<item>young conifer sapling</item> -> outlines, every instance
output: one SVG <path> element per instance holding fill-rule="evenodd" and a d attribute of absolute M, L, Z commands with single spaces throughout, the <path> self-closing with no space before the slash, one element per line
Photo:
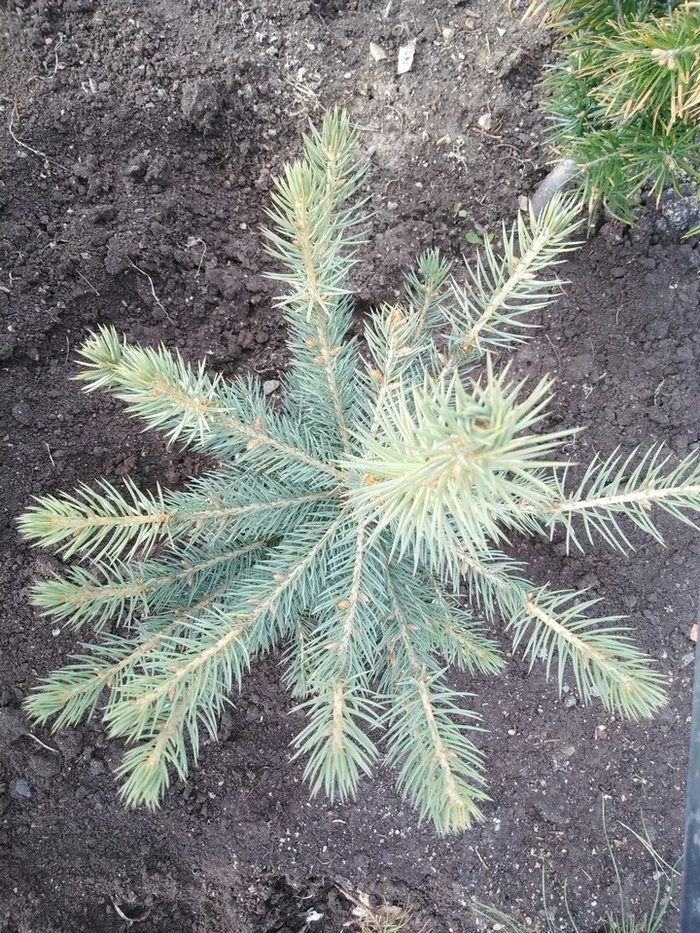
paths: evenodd
<path fill-rule="evenodd" d="M 548 25 L 562 36 L 557 45 L 563 57 L 548 69 L 543 85 L 548 94 L 543 107 L 549 118 L 549 138 L 565 181 L 572 179 L 592 212 L 602 204 L 613 217 L 632 224 L 638 213 L 638 197 L 645 189 L 658 205 L 663 192 L 672 187 L 680 194 L 700 183 L 700 138 L 697 131 L 700 112 L 700 3 L 695 0 L 548 0 L 541 4 L 531 4 L 531 9 L 546 7 Z"/>
<path fill-rule="evenodd" d="M 700 506 L 700 464 L 696 452 L 674 466 L 659 446 L 624 458 L 617 453 L 593 461 L 572 487 L 559 450 L 574 432 L 545 426 L 553 381 L 515 382 L 498 355 L 533 335 L 532 313 L 552 302 L 560 283 L 544 276 L 571 251 L 580 205 L 557 196 L 540 215 L 521 216 L 511 232 L 504 230 L 502 255 L 486 241 L 462 285 L 452 277 L 450 264 L 434 250 L 424 253 L 407 276 L 403 301 L 377 309 L 366 322 L 365 347 L 348 335 L 354 305 L 347 280 L 362 240 L 364 172 L 347 115 L 330 113 L 304 140 L 304 155 L 277 181 L 265 237 L 276 261 L 291 349 L 281 411 L 272 406 L 255 378 L 224 379 L 188 365 L 178 353 L 129 345 L 107 326 L 94 333 L 79 351 L 86 390 L 105 389 L 127 404 L 129 412 L 182 446 L 207 452 L 219 464 L 180 491 L 143 491 L 130 481 L 121 490 L 107 483 L 37 500 L 19 520 L 27 539 L 79 560 L 61 576 L 35 585 L 34 602 L 53 620 L 92 632 L 92 640 L 68 665 L 47 677 L 25 703 L 32 720 L 61 729 L 99 711 L 109 734 L 127 745 L 118 773 L 126 803 L 157 806 L 174 775 L 185 779 L 204 732 L 216 736 L 220 716 L 255 657 L 281 649 L 287 685 L 308 722 L 294 742 L 312 790 L 343 801 L 355 794 L 360 777 L 382 759 L 396 771 L 399 789 L 442 834 L 462 830 L 478 819 L 487 796 L 477 714 L 469 709 L 469 695 L 451 689 L 447 668 L 498 675 L 504 659 L 481 620 L 501 629 L 532 665 L 540 659 L 562 688 L 566 678 L 584 702 L 598 696 L 604 707 L 630 719 L 650 716 L 665 703 L 661 676 L 615 617 L 598 616 L 588 595 L 529 581 L 524 565 L 504 552 L 512 535 L 565 533 L 567 544 L 630 551 L 622 520 L 661 540 L 654 517 L 663 510 L 688 523 Z"/>

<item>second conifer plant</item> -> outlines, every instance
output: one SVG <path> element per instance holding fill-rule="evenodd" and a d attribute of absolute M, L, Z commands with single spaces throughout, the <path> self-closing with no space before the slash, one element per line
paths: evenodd
<path fill-rule="evenodd" d="M 672 187 L 679 193 L 687 193 L 700 183 L 700 136 L 697 129 L 700 112 L 700 3 L 695 0 L 546 0 L 549 26 L 562 36 L 557 46 L 562 58 L 548 70 L 544 84 L 548 96 L 543 106 L 550 119 L 548 134 L 555 154 L 572 165 L 569 172 L 592 213 L 601 204 L 623 223 L 634 223 L 639 211 L 638 198 L 645 189 L 657 204 L 664 190 Z"/>
<path fill-rule="evenodd" d="M 622 520 L 660 538 L 654 515 L 665 510 L 685 521 L 700 507 L 700 467 L 695 453 L 673 466 L 659 447 L 633 456 L 595 459 L 570 489 L 567 461 L 556 453 L 574 432 L 546 428 L 551 379 L 529 386 L 514 381 L 499 354 L 531 337 L 533 312 L 551 302 L 559 285 L 545 274 L 571 250 L 579 206 L 558 196 L 539 216 L 522 217 L 504 237 L 502 256 L 487 242 L 463 285 L 453 279 L 449 263 L 433 250 L 423 254 L 407 277 L 404 299 L 368 316 L 364 344 L 348 335 L 354 308 L 348 280 L 362 236 L 364 170 L 347 116 L 334 112 L 306 137 L 304 155 L 277 181 L 266 238 L 277 261 L 291 354 L 279 411 L 269 402 L 256 379 L 227 380 L 186 364 L 178 353 L 129 345 L 108 327 L 92 335 L 79 354 L 88 390 L 105 389 L 127 404 L 129 412 L 182 446 L 203 450 L 219 464 L 180 491 L 119 489 L 106 482 L 38 500 L 21 519 L 22 532 L 33 542 L 80 560 L 61 576 L 36 585 L 33 601 L 51 618 L 91 632 L 91 643 L 33 691 L 25 706 L 32 719 L 59 729 L 99 712 L 110 736 L 127 744 L 118 775 L 127 804 L 158 805 L 174 775 L 185 779 L 204 732 L 216 736 L 220 716 L 255 657 L 279 649 L 289 690 L 308 721 L 294 743 L 312 789 L 342 800 L 355 795 L 359 779 L 382 760 L 395 770 L 399 789 L 441 833 L 460 831 L 479 818 L 487 793 L 476 715 L 467 695 L 451 688 L 448 668 L 498 675 L 504 659 L 487 629 L 504 631 L 531 665 L 541 660 L 556 681 L 630 719 L 651 716 L 664 702 L 661 676 L 614 617 L 598 617 L 588 595 L 529 581 L 524 565 L 503 552 L 513 535 L 565 533 L 570 545 L 630 550 Z"/>

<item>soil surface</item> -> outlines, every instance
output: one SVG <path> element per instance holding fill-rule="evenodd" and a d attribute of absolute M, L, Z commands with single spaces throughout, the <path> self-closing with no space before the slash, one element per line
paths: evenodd
<path fill-rule="evenodd" d="M 493 799 L 483 824 L 461 837 L 441 839 L 397 798 L 389 772 L 363 782 L 358 803 L 344 807 L 308 798 L 299 763 L 289 764 L 289 742 L 297 730 L 275 656 L 257 667 L 188 783 L 174 786 L 159 813 L 122 810 L 110 772 L 121 754 L 95 723 L 62 733 L 30 732 L 19 708 L 26 693 L 77 645 L 72 633 L 47 625 L 28 604 L 30 582 L 53 571 L 55 559 L 27 548 L 14 523 L 33 496 L 103 477 L 177 486 L 201 465 L 146 434 L 109 398 L 81 393 L 75 382 L 74 350 L 97 323 L 111 323 L 135 340 L 168 345 L 227 374 L 250 370 L 269 380 L 285 366 L 284 335 L 258 234 L 274 175 L 298 152 L 301 130 L 328 106 L 344 104 L 361 130 L 376 212 L 357 285 L 360 308 L 394 297 L 411 258 L 427 245 L 440 245 L 451 257 L 473 250 L 464 237 L 510 220 L 546 170 L 536 80 L 549 55 L 550 36 L 509 16 L 501 0 L 112 0 L 0 0 L 0 457 L 0 585 L 0 930 L 42 933 L 112 933 L 137 920 L 143 933 L 274 933 L 348 930 L 359 895 L 413 908 L 412 929 L 464 933 L 484 928 L 474 910 L 475 898 L 541 922 L 541 872 L 544 865 L 556 928 L 566 929 L 562 897 L 565 882 L 581 929 L 593 932 L 618 896 L 600 821 L 603 800 L 629 906 L 641 914 L 651 905 L 653 865 L 636 838 L 643 809 L 653 846 L 669 866 L 681 853 L 692 662 L 690 636 L 700 578 L 700 537 L 691 529 L 668 522 L 667 547 L 637 537 L 638 552 L 628 561 L 604 551 L 566 558 L 561 542 L 514 542 L 536 579 L 604 594 L 609 612 L 629 615 L 641 646 L 657 660 L 668 681 L 669 705 L 652 723 L 620 723 L 597 706 L 584 708 L 514 656 L 500 679 L 453 681 L 477 692 Z M 543 331 L 515 357 L 521 372 L 558 375 L 557 417 L 563 424 L 589 427 L 571 446 L 574 458 L 664 440 L 676 456 L 700 443 L 700 303 L 697 247 L 680 241 L 675 210 L 647 214 L 633 232 L 606 223 L 566 267 L 570 284 L 554 308 L 539 315 Z M 396 76 L 398 47 L 416 41 L 413 69 Z M 370 41 L 384 48 L 387 59 L 374 61 Z M 663 930 L 678 925 L 674 907 Z"/>

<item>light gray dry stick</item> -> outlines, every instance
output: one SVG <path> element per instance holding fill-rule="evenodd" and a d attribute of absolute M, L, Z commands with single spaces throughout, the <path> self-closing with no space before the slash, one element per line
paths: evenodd
<path fill-rule="evenodd" d="M 135 264 L 128 256 L 127 260 L 132 267 L 146 278 L 149 282 L 151 293 L 155 302 L 165 315 L 168 320 L 172 322 L 172 319 L 164 306 L 156 294 L 152 277 L 142 269 Z"/>
<path fill-rule="evenodd" d="M 14 132 L 13 128 L 15 113 L 15 109 L 13 108 L 10 113 L 8 129 L 10 135 L 16 144 L 33 154 L 41 158 L 44 162 L 44 168 L 47 173 L 51 172 L 49 166 L 51 161 L 45 152 L 37 150 L 31 147 L 18 138 Z"/>

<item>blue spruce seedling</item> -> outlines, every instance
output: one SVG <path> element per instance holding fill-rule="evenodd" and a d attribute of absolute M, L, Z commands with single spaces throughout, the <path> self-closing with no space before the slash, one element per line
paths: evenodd
<path fill-rule="evenodd" d="M 59 729 L 100 711 L 109 735 L 127 746 L 118 774 L 126 803 L 157 806 L 174 775 L 185 778 L 204 731 L 216 736 L 219 716 L 256 656 L 282 650 L 286 682 L 308 721 L 295 743 L 312 791 L 346 800 L 381 758 L 396 771 L 399 789 L 442 834 L 464 829 L 479 817 L 486 790 L 476 715 L 445 677 L 448 667 L 497 675 L 504 662 L 481 622 L 502 627 L 531 664 L 540 659 L 562 686 L 565 675 L 581 695 L 631 719 L 650 716 L 665 702 L 660 676 L 614 617 L 596 618 L 588 596 L 528 581 L 522 564 L 503 553 L 512 535 L 565 533 L 570 545 L 605 543 L 622 552 L 629 550 L 622 519 L 660 539 L 653 515 L 664 510 L 684 521 L 700 507 L 700 467 L 695 453 L 672 468 L 659 448 L 626 458 L 595 459 L 573 489 L 567 481 L 567 463 L 555 454 L 573 431 L 545 429 L 551 380 L 527 388 L 494 362 L 495 354 L 530 338 L 532 312 L 551 302 L 559 283 L 541 277 L 571 249 L 579 206 L 560 197 L 503 233 L 502 256 L 486 241 L 464 285 L 452 279 L 450 266 L 435 250 L 423 254 L 407 277 L 403 301 L 377 309 L 367 320 L 364 345 L 347 336 L 354 306 L 347 282 L 361 240 L 363 167 L 355 156 L 356 140 L 345 114 L 332 113 L 305 140 L 304 156 L 277 182 L 265 237 L 277 261 L 291 354 L 280 411 L 271 406 L 255 379 L 228 381 L 186 364 L 178 353 L 128 345 L 109 327 L 92 334 L 80 353 L 87 390 L 105 388 L 127 404 L 129 412 L 182 445 L 204 451 L 219 464 L 180 491 L 142 491 L 129 481 L 122 491 L 107 483 L 37 500 L 19 521 L 26 538 L 81 562 L 34 589 L 34 602 L 52 619 L 94 631 L 94 643 L 45 680 L 26 701 L 31 718 Z"/>

